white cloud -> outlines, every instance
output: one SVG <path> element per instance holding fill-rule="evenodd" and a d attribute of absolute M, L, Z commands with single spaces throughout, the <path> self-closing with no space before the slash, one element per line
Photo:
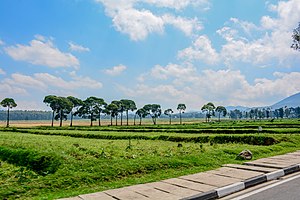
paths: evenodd
<path fill-rule="evenodd" d="M 215 32 L 224 39 L 226 43 L 221 46 L 220 52 L 213 48 L 211 41 L 208 37 L 204 35 L 198 36 L 192 45 L 178 52 L 178 58 L 191 62 L 194 61 L 201 61 L 207 64 L 211 65 L 219 63 L 223 63 L 230 68 L 235 67 L 239 68 L 241 63 L 245 63 L 258 66 L 268 66 L 276 64 L 277 66 L 288 67 L 300 62 L 300 58 L 297 52 L 290 48 L 292 42 L 291 39 L 292 31 L 297 25 L 300 18 L 300 7 L 299 0 L 292 0 L 288 1 L 279 1 L 277 5 L 270 5 L 272 12 L 276 13 L 278 17 L 263 16 L 261 19 L 260 24 L 257 25 L 251 22 L 241 20 L 237 18 L 231 18 L 224 24 L 226 25 Z"/>
<path fill-rule="evenodd" d="M 173 25 L 175 27 L 182 31 L 185 35 L 190 36 L 194 33 L 195 30 L 199 30 L 203 29 L 202 25 L 199 22 L 197 18 L 191 19 L 189 19 L 181 17 L 176 17 L 172 15 L 168 14 L 162 16 L 162 18 L 165 24 Z"/>
<path fill-rule="evenodd" d="M 97 89 L 102 88 L 102 83 L 99 82 L 88 77 L 84 77 L 75 75 L 70 78 L 72 79 L 68 81 L 63 79 L 63 78 L 46 73 L 36 73 L 31 76 L 18 73 L 15 73 L 11 75 L 11 78 L 4 79 L 3 83 L 12 86 L 27 89 L 25 88 L 30 88 L 37 89 L 42 91 L 46 91 L 52 88 L 55 88 L 67 90 L 71 91 L 76 90 L 81 88 L 92 89 Z"/>
<path fill-rule="evenodd" d="M 142 82 L 139 83 L 133 88 L 118 85 L 118 89 L 125 94 L 133 98 L 142 103 L 159 102 L 169 107 L 174 104 L 174 108 L 180 102 L 186 103 L 190 109 L 200 109 L 200 106 L 207 102 L 211 101 L 218 105 L 268 106 L 272 104 L 276 101 L 300 91 L 300 72 L 282 73 L 274 72 L 272 79 L 255 79 L 252 84 L 247 80 L 245 75 L 239 70 L 203 70 L 197 72 L 196 68 L 190 65 L 169 64 L 165 67 L 158 65 L 154 66 L 149 72 L 144 74 Z M 154 80 L 162 80 L 163 82 Z"/>
<path fill-rule="evenodd" d="M 5 44 L 4 41 L 3 42 L 0 38 L 0 46 Z"/>
<path fill-rule="evenodd" d="M 81 45 L 76 44 L 72 42 L 69 42 L 69 48 L 71 51 L 84 52 L 88 52 L 91 50 L 89 48 L 81 46 Z"/>
<path fill-rule="evenodd" d="M 1 67 L 0 70 L 0 75 L 5 75 L 6 73 Z"/>
<path fill-rule="evenodd" d="M 110 69 L 103 70 L 105 71 L 103 72 L 109 75 L 114 76 L 120 75 L 123 71 L 124 71 L 128 68 L 127 67 L 123 65 L 117 65 L 119 66 L 115 66 Z"/>
<path fill-rule="evenodd" d="M 128 34 L 131 39 L 135 41 L 143 40 L 151 33 L 156 33 L 163 34 L 166 25 L 171 25 L 184 32 L 188 37 L 195 31 L 201 30 L 202 28 L 197 18 L 191 19 L 173 15 L 169 13 L 167 13 L 160 15 L 155 14 L 149 10 L 143 8 L 139 9 L 135 7 L 143 7 L 143 4 L 147 4 L 158 8 L 163 7 L 172 9 L 179 10 L 183 9 L 189 6 L 193 6 L 208 5 L 208 0 L 195 0 L 197 1 L 186 0 L 182 1 L 168 0 L 159 1 L 155 0 L 122 0 L 117 2 L 108 0 L 97 0 L 95 1 L 103 4 L 107 15 L 112 18 L 113 24 L 116 30 L 125 34 Z"/>
<path fill-rule="evenodd" d="M 227 25 L 216 32 L 226 40 L 226 44 L 223 45 L 220 53 L 226 64 L 230 65 L 235 62 L 246 62 L 254 64 L 267 65 L 271 63 L 277 62 L 282 66 L 289 66 L 293 63 L 300 61 L 298 54 L 294 50 L 290 48 L 292 31 L 294 27 L 298 24 L 300 17 L 300 7 L 299 0 L 291 0 L 287 1 L 279 1 L 278 4 L 269 6 L 270 10 L 276 13 L 278 17 L 262 16 L 259 26 L 250 22 L 242 21 L 236 18 L 231 18 L 230 22 L 234 23 L 231 26 Z"/>
<path fill-rule="evenodd" d="M 183 66 L 171 63 L 164 67 L 159 65 L 154 66 L 151 70 L 150 75 L 152 78 L 163 79 L 167 79 L 171 77 L 178 78 L 182 77 L 189 76 L 195 72 L 196 71 L 194 67 L 188 64 L 187 64 Z"/>
<path fill-rule="evenodd" d="M 79 68 L 79 61 L 76 57 L 69 53 L 65 53 L 60 51 L 53 43 L 52 38 L 48 39 L 42 36 L 38 35 L 37 34 L 36 38 L 31 41 L 29 45 L 24 45 L 18 44 L 15 46 L 4 47 L 5 52 L 15 60 L 28 62 L 35 65 L 39 65 L 46 66 L 54 68 L 61 67 L 72 67 Z"/>
<path fill-rule="evenodd" d="M 219 56 L 215 49 L 212 46 L 211 42 L 207 36 L 203 35 L 197 38 L 196 41 L 193 42 L 192 46 L 182 50 L 178 52 L 178 57 L 182 59 L 186 59 L 190 61 L 197 60 L 201 60 L 206 63 L 209 64 L 214 64 L 218 62 L 219 60 Z"/>

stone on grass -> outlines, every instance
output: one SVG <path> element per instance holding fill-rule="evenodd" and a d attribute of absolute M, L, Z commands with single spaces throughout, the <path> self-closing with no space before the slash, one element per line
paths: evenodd
<path fill-rule="evenodd" d="M 237 159 L 250 160 L 252 159 L 252 155 L 253 155 L 251 151 L 249 150 L 244 150 L 238 154 Z"/>

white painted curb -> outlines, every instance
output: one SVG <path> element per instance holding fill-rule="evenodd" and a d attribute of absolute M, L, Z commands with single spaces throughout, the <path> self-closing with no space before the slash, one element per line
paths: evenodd
<path fill-rule="evenodd" d="M 220 188 L 216 189 L 219 198 L 242 190 L 245 189 L 245 185 L 244 182 L 238 182 L 233 184 Z"/>
<path fill-rule="evenodd" d="M 266 174 L 267 178 L 267 181 L 273 180 L 279 178 L 279 177 L 283 177 L 285 175 L 284 170 L 279 170 L 277 171 L 276 171 Z"/>

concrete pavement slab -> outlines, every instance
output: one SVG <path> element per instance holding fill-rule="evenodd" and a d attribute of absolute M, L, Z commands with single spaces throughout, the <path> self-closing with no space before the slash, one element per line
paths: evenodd
<path fill-rule="evenodd" d="M 104 191 L 104 193 L 108 194 L 108 195 L 121 200 L 149 200 L 149 198 L 135 192 L 131 190 L 129 190 L 125 188 L 119 188 L 121 189 L 116 189 Z"/>
<path fill-rule="evenodd" d="M 243 169 L 249 171 L 254 171 L 258 172 L 267 173 L 272 172 L 276 170 L 275 168 L 262 167 L 247 165 L 230 164 L 226 164 L 222 166 L 227 167 L 239 169 Z"/>
<path fill-rule="evenodd" d="M 78 196 L 82 199 L 80 200 L 114 200 L 116 199 L 102 192 L 97 192 L 99 193 L 94 193 L 88 194 L 80 195 Z"/>
<path fill-rule="evenodd" d="M 198 191 L 203 192 L 205 192 L 216 188 L 216 187 L 208 185 L 202 184 L 203 183 L 198 183 L 191 181 L 178 178 L 174 178 L 165 180 L 161 181 L 164 182 L 175 185 L 182 187 L 187 188 Z"/>
<path fill-rule="evenodd" d="M 148 197 L 152 200 L 158 200 L 162 199 L 167 200 L 171 200 L 178 199 L 179 197 L 170 193 L 156 189 L 153 187 L 148 186 L 150 185 L 144 184 L 139 184 L 141 185 L 136 185 L 127 187 L 127 189 L 131 190 L 135 192 L 143 195 Z"/>
<path fill-rule="evenodd" d="M 239 182 L 241 179 L 232 178 L 218 175 L 207 173 L 197 173 L 199 174 L 195 174 L 184 176 L 179 177 L 182 179 L 183 179 L 196 182 L 205 184 L 218 187 L 222 187 L 236 182 Z"/>
<path fill-rule="evenodd" d="M 213 174 L 225 176 L 234 178 L 244 180 L 242 179 L 247 179 L 264 174 L 264 173 L 259 172 L 249 171 L 241 169 L 237 169 L 226 167 L 222 167 L 215 170 L 208 171 L 207 173 L 211 173 Z"/>
<path fill-rule="evenodd" d="M 156 189 L 164 191 L 170 193 L 179 197 L 182 198 L 189 196 L 191 196 L 195 195 L 199 193 L 199 191 L 192 190 L 190 189 L 184 188 L 170 184 L 163 182 L 152 182 L 154 183 L 149 183 L 145 185 L 150 186 L 156 188 Z"/>

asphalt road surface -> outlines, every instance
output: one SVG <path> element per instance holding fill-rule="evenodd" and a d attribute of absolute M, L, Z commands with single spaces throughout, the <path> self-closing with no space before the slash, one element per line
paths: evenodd
<path fill-rule="evenodd" d="M 292 177 L 290 178 L 276 183 L 259 189 L 235 198 L 232 200 L 300 200 L 300 175 L 296 175 L 298 176 Z"/>

